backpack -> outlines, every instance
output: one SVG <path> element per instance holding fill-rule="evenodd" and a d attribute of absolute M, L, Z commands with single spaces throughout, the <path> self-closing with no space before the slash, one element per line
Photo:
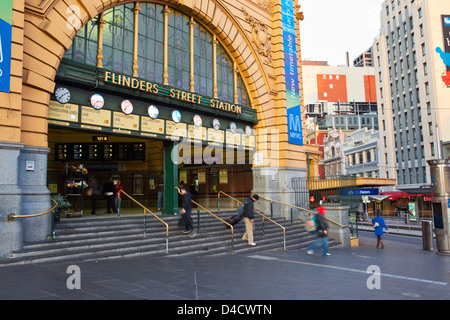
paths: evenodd
<path fill-rule="evenodd" d="M 310 219 L 306 221 L 305 226 L 305 227 L 308 232 L 315 233 L 317 232 L 317 224 L 316 217 L 314 214 Z"/>
<path fill-rule="evenodd" d="M 237 212 L 239 217 L 242 217 L 245 211 L 245 205 L 243 204 L 241 204 L 238 208 Z"/>

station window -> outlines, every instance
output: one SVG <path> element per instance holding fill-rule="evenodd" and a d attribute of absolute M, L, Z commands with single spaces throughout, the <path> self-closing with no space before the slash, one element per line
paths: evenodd
<path fill-rule="evenodd" d="M 103 28 L 103 65 L 105 69 L 121 73 L 127 75 L 132 75 L 132 70 L 134 43 L 134 4 L 130 3 L 112 8 L 104 12 L 104 19 L 106 23 Z"/>
<path fill-rule="evenodd" d="M 195 91 L 201 95 L 209 96 L 213 97 L 213 65 L 214 61 L 213 56 L 213 36 L 205 28 L 198 24 L 194 24 L 194 71 Z"/>
<path fill-rule="evenodd" d="M 140 3 L 141 10 L 139 16 L 138 47 L 138 71 L 139 77 L 151 82 L 156 82 L 161 83 L 163 80 L 164 37 L 163 39 L 164 31 L 164 7 L 161 5 L 149 3 Z"/>
<path fill-rule="evenodd" d="M 198 22 L 194 23 L 192 28 L 190 16 L 174 9 L 166 10 L 164 5 L 151 3 L 137 3 L 132 2 L 109 9 L 86 24 L 75 37 L 73 44 L 63 58 L 92 66 L 101 66 L 106 70 L 129 76 L 135 76 L 153 83 L 164 84 L 164 66 L 167 65 L 167 78 L 169 86 L 191 92 L 192 79 L 194 83 L 194 91 L 200 95 L 214 98 L 214 87 L 217 86 L 217 99 L 246 106 L 252 105 L 245 85 L 243 76 L 235 69 L 235 65 L 231 57 L 222 45 L 214 40 L 213 34 Z M 100 52 L 98 42 L 102 33 L 102 52 Z M 134 33 L 136 24 L 138 31 L 136 47 Z M 164 28 L 167 23 L 167 44 L 164 37 Z M 214 78 L 214 66 L 216 66 L 217 78 Z M 100 16 L 105 23 L 99 23 Z M 167 48 L 167 61 L 164 54 Z M 216 46 L 216 55 L 214 56 L 214 46 Z M 137 63 L 133 60 L 137 54 Z M 135 11 L 136 5 L 141 10 Z M 193 63 L 190 57 L 193 52 Z M 98 56 L 103 58 L 97 61 Z M 193 36 L 193 44 L 190 43 Z M 138 16 L 135 20 L 136 12 Z"/>
<path fill-rule="evenodd" d="M 169 84 L 170 86 L 180 88 L 189 92 L 190 86 L 190 20 L 188 16 L 176 11 L 171 11 L 168 15 L 168 60 Z"/>
<path fill-rule="evenodd" d="M 65 54 L 65 58 L 88 65 L 97 66 L 98 36 L 98 16 L 92 20 L 82 27 L 75 37 L 73 41 L 72 45 L 69 49 Z"/>

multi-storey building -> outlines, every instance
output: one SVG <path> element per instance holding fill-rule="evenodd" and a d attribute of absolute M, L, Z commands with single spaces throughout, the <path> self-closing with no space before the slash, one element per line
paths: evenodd
<path fill-rule="evenodd" d="M 353 62 L 354 67 L 373 67 L 372 51 L 372 47 L 370 47 L 370 48 L 358 56 Z"/>
<path fill-rule="evenodd" d="M 331 145 L 326 144 L 333 144 L 335 140 L 334 133 L 340 132 L 345 135 L 362 128 L 373 129 L 378 129 L 378 122 L 375 77 L 374 68 L 366 67 L 328 66 L 327 63 L 314 61 L 302 61 L 304 102 L 307 119 L 305 127 L 305 143 L 319 145 L 319 150 L 323 152 L 324 165 L 319 165 L 319 174 L 321 178 L 342 174 L 345 170 L 338 162 L 343 160 L 338 153 L 329 153 L 333 150 L 337 150 Z M 338 139 L 342 140 L 343 136 L 339 134 Z"/>
<path fill-rule="evenodd" d="M 382 6 L 380 35 L 375 41 L 373 47 L 374 64 L 376 72 L 378 111 L 380 128 L 379 159 L 380 177 L 391 178 L 397 179 L 397 191 L 403 191 L 412 194 L 425 194 L 430 192 L 431 179 L 427 160 L 450 157 L 450 86 L 450 2 L 446 0 L 385 0 Z"/>

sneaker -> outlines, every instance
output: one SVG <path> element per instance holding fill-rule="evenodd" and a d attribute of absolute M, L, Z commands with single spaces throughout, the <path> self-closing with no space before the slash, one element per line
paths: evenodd
<path fill-rule="evenodd" d="M 194 238 L 197 234 L 197 232 L 195 231 L 191 231 L 189 235 L 190 238 Z"/>
<path fill-rule="evenodd" d="M 190 230 L 187 230 L 183 231 L 183 234 L 188 234 L 192 231 Z"/>
<path fill-rule="evenodd" d="M 256 246 L 256 243 L 254 242 L 248 244 L 251 246 Z"/>
<path fill-rule="evenodd" d="M 313 250 L 309 250 L 305 252 L 307 252 L 307 254 L 311 255 L 315 252 Z"/>
<path fill-rule="evenodd" d="M 329 253 L 325 253 L 327 254 L 323 254 L 323 256 L 331 256 L 331 254 Z"/>

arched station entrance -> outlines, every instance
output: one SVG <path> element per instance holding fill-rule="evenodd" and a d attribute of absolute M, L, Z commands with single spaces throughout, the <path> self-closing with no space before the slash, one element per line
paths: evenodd
<path fill-rule="evenodd" d="M 296 195 L 291 182 L 293 177 L 307 176 L 308 154 L 319 154 L 315 146 L 302 146 L 302 108 L 299 21 L 303 16 L 293 1 L 188 0 L 150 1 L 120 0 L 1 0 L 7 4 L 3 14 L 11 35 L 10 76 L 7 89 L 0 88 L 0 235 L 2 242 L 0 257 L 7 257 L 11 251 L 20 249 L 23 243 L 45 239 L 50 231 L 50 216 L 8 221 L 9 214 L 28 215 L 50 210 L 50 194 L 67 192 L 66 168 L 83 164 L 88 168 L 88 174 L 104 179 L 110 174 L 124 180 L 127 190 L 152 207 L 156 203 L 155 179 L 162 171 L 167 184 L 196 181 L 200 198 L 207 206 L 218 190 L 227 191 L 237 196 L 245 196 L 251 191 L 282 202 L 292 202 Z M 166 189 L 166 213 L 176 212 L 176 194 Z"/>
<path fill-rule="evenodd" d="M 160 206 L 164 213 L 177 213 L 178 200 L 174 187 L 182 183 L 191 188 L 199 202 L 207 205 L 216 205 L 218 188 L 237 197 L 245 197 L 253 189 L 251 164 L 256 147 L 256 136 L 252 127 L 257 123 L 256 110 L 252 108 L 249 96 L 241 74 L 225 48 L 209 30 L 191 16 L 162 4 L 139 2 L 131 2 L 110 8 L 96 16 L 81 28 L 63 58 L 56 74 L 56 86 L 49 105 L 49 124 L 48 139 L 50 151 L 48 169 L 48 185 L 52 193 L 68 194 L 74 204 L 73 211 L 86 213 L 91 201 L 82 191 L 84 185 L 78 179 L 89 185 L 94 177 L 103 183 L 110 174 L 115 182 L 121 180 L 126 192 L 154 210 Z M 164 179 L 164 204 L 158 206 L 157 197 L 160 176 Z M 84 168 L 85 175 L 73 174 L 81 164 Z M 127 201 L 123 201 L 122 207 L 127 207 Z"/>

